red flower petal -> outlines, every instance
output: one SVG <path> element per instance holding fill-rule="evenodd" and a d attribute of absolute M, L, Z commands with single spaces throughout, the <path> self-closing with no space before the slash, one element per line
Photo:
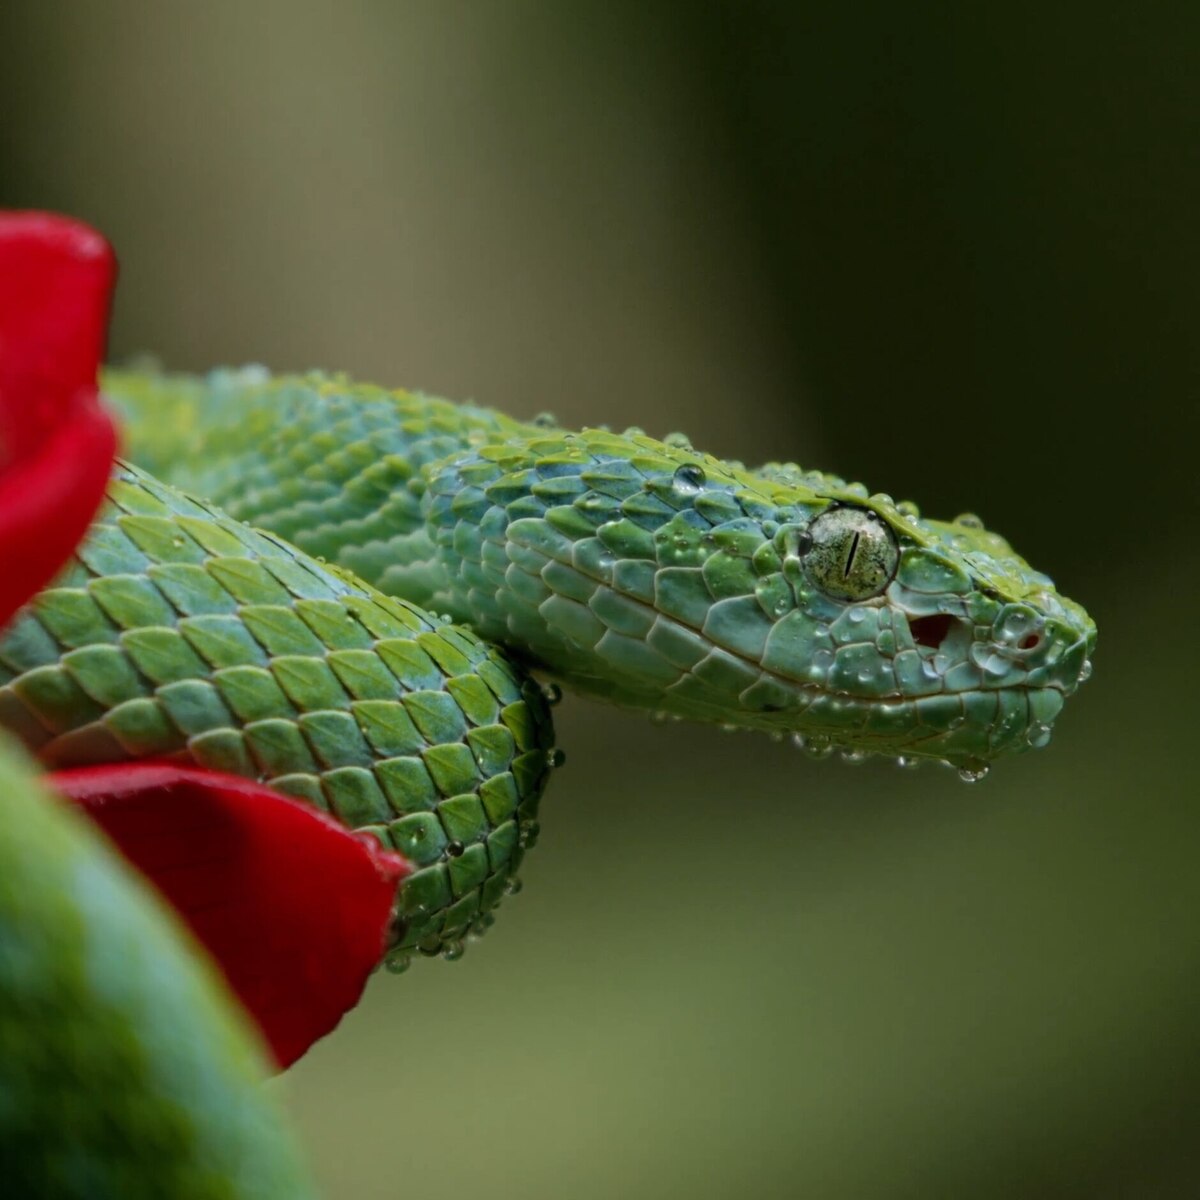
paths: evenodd
<path fill-rule="evenodd" d="M 242 778 L 164 763 L 127 763 L 62 771 L 49 776 L 51 786 L 83 807 L 110 837 L 127 860 L 154 883 L 216 959 L 235 993 L 259 1024 L 281 1067 L 289 1066 L 358 1002 L 369 974 L 382 957 L 397 884 L 411 869 L 405 860 L 302 803 Z"/>
<path fill-rule="evenodd" d="M 0 473 L 0 629 L 24 602 L 52 579 L 86 531 L 104 495 L 116 449 L 115 431 L 110 418 L 97 402 L 94 394 L 78 393 L 73 402 L 62 407 L 63 426 L 48 439 L 34 457 Z M 0 412 L 6 405 L 0 394 Z"/>
<path fill-rule="evenodd" d="M 0 438 L 10 458 L 21 459 L 31 454 L 60 422 L 60 405 L 82 390 L 94 390 L 98 365 L 103 354 L 110 302 L 116 267 L 113 252 L 101 235 L 84 224 L 45 212 L 0 212 L 0 396 L 12 398 L 0 426 Z"/>
<path fill-rule="evenodd" d="M 96 399 L 96 373 L 103 346 L 116 261 L 103 238 L 84 224 L 41 213 L 0 213 L 0 563 L 0 625 L 56 572 L 85 531 L 101 501 L 115 451 L 114 426 Z"/>

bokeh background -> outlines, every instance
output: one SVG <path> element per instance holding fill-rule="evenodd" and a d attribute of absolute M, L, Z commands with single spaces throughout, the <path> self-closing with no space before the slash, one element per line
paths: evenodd
<path fill-rule="evenodd" d="M 372 983 L 363 1005 L 281 1082 L 329 1198 L 506 1197 L 1190 1197 L 1199 1193 L 1196 693 L 1200 71 L 1200 10 L 1193 5 L 892 6 L 737 3 L 462 2 L 7 0 L 0 8 L 0 204 L 65 209 L 108 231 L 124 262 L 112 348 L 118 358 L 149 350 L 175 368 L 260 360 L 278 369 L 322 366 L 565 421 L 686 430 L 702 448 L 751 461 L 784 456 L 849 475 L 944 516 L 975 509 L 1094 612 L 1102 631 L 1094 679 L 1068 708 L 1050 749 L 1004 765 L 971 788 L 947 772 L 811 762 L 784 745 L 641 720 L 569 699 L 558 712 L 568 762 L 545 801 L 542 840 L 494 931 L 455 965 L 433 962 Z"/>

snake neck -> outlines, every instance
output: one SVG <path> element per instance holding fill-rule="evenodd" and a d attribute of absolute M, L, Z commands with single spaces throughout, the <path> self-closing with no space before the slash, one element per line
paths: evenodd
<path fill-rule="evenodd" d="M 128 457 L 162 480 L 216 504 L 236 518 L 281 536 L 312 556 L 344 568 L 381 591 L 427 605 L 440 596 L 439 611 L 468 616 L 446 591 L 446 579 L 427 529 L 424 498 L 432 465 L 460 457 L 485 442 L 523 437 L 536 430 L 488 408 L 450 403 L 420 394 L 349 383 L 341 377 L 317 374 L 275 379 L 258 367 L 215 371 L 204 377 L 109 371 L 104 378 L 104 393 L 124 419 Z"/>

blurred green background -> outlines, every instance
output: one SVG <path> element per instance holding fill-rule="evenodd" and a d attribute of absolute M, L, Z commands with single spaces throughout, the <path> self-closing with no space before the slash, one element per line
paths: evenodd
<path fill-rule="evenodd" d="M 7 0 L 0 10 L 0 203 L 61 209 L 90 219 L 114 239 L 124 264 L 112 353 L 153 352 L 175 368 L 258 360 L 280 369 L 320 366 L 573 422 L 685 429 L 702 448 L 749 461 L 788 456 L 918 501 L 932 515 L 975 509 L 1094 613 L 1102 631 L 1094 679 L 1068 708 L 1052 744 L 969 788 L 949 773 L 816 763 L 769 741 L 643 721 L 571 700 L 558 711 L 569 762 L 545 801 L 542 839 L 495 930 L 455 966 L 436 962 L 374 981 L 362 1006 L 281 1083 L 330 1198 L 455 1197 L 1192 1197 L 1200 1192 L 1195 1146 L 1200 1078 L 1194 720 L 1200 261 L 1200 10 L 1194 5 L 921 7 L 744 3 L 376 3 Z"/>

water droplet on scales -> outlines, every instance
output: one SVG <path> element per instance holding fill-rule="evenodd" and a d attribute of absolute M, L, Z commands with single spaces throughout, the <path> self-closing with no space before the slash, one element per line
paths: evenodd
<path fill-rule="evenodd" d="M 706 482 L 706 476 L 703 468 L 696 464 L 684 464 L 676 469 L 673 476 L 673 486 L 676 491 L 685 495 L 694 495 L 702 489 Z"/>
<path fill-rule="evenodd" d="M 982 781 L 987 775 L 989 771 L 989 765 L 981 759 L 968 759 L 956 765 L 959 777 L 964 783 L 976 783 Z"/>
<path fill-rule="evenodd" d="M 388 954 L 384 962 L 385 969 L 392 974 L 401 974 L 407 971 L 412 964 L 413 955 L 410 949 L 397 949 Z"/>

